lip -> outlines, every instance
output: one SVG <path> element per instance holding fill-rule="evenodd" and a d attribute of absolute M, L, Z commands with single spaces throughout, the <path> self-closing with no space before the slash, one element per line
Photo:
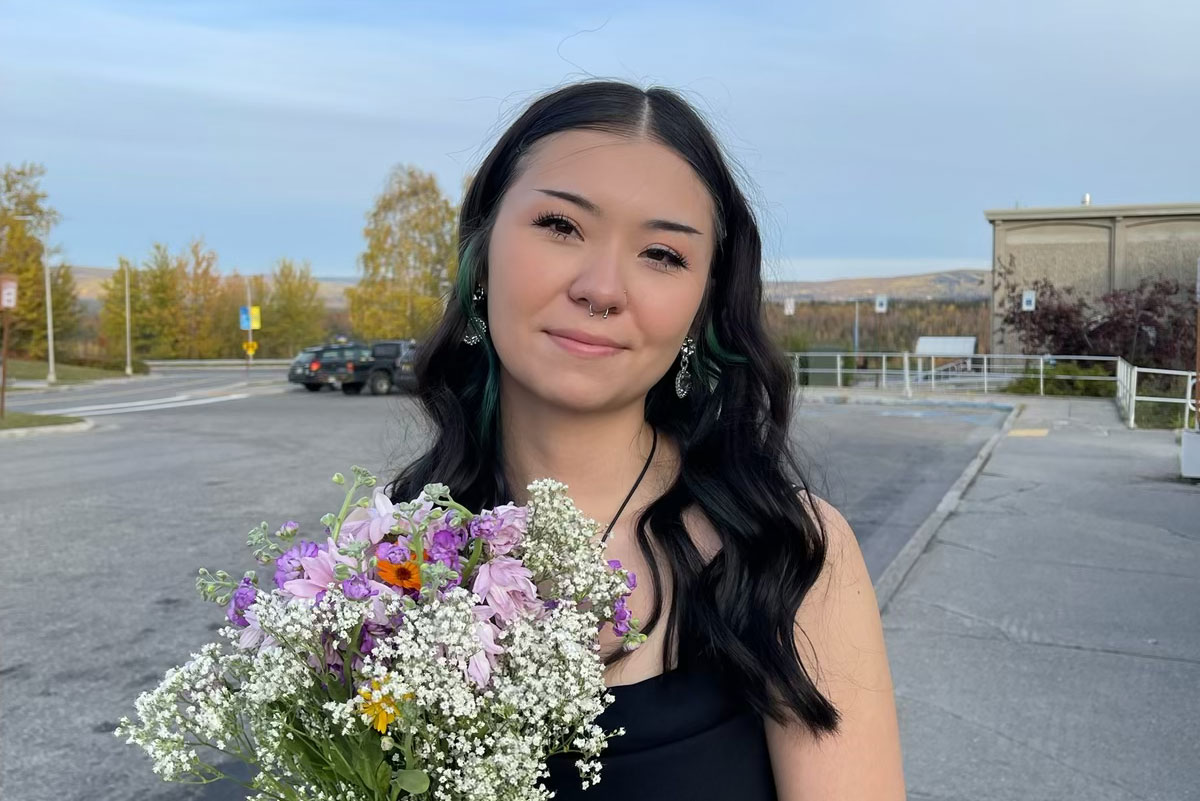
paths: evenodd
<path fill-rule="evenodd" d="M 613 340 L 601 336 L 588 334 L 577 330 L 563 329 L 548 329 L 544 332 L 558 345 L 568 351 L 580 355 L 597 356 L 612 355 L 626 348 Z"/>

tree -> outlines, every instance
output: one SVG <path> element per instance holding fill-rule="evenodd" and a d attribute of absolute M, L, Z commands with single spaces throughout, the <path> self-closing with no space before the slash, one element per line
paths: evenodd
<path fill-rule="evenodd" d="M 184 286 L 185 268 L 172 257 L 163 243 L 155 243 L 149 256 L 142 266 L 143 278 L 142 282 L 144 303 L 139 315 L 135 317 L 140 333 L 139 344 L 146 349 L 142 352 L 149 358 L 166 359 L 179 358 L 184 340 L 184 321 L 182 317 L 185 290 Z"/>
<path fill-rule="evenodd" d="M 318 282 L 313 278 L 310 265 L 306 262 L 298 268 L 292 260 L 283 257 L 276 265 L 272 273 L 269 292 L 263 313 L 262 346 L 264 355 L 290 357 L 306 346 L 317 344 L 325 337 L 325 306 L 318 296 Z"/>
<path fill-rule="evenodd" d="M 178 357 L 190 359 L 212 358 L 219 348 L 218 314 L 221 278 L 216 268 L 217 256 L 215 252 L 204 247 L 202 240 L 191 241 L 186 253 L 175 258 L 176 269 L 181 272 L 180 281 L 182 287 L 180 312 L 181 336 L 177 349 Z"/>
<path fill-rule="evenodd" d="M 361 277 L 357 285 L 347 290 L 351 322 L 357 334 L 367 338 L 389 337 L 419 337 L 433 325 L 443 308 L 443 298 L 455 279 L 456 268 L 455 237 L 456 208 L 443 196 L 435 177 L 411 166 L 398 166 L 391 173 L 384 191 L 376 200 L 364 230 L 366 249 L 360 258 Z"/>
<path fill-rule="evenodd" d="M 147 353 L 151 337 L 147 327 L 147 319 L 141 273 L 126 257 L 118 257 L 118 269 L 104 282 L 99 313 L 99 332 L 103 349 L 111 357 L 123 356 L 125 352 L 126 272 L 129 276 L 129 297 L 132 348 L 135 357 Z"/>
<path fill-rule="evenodd" d="M 1004 324 L 1015 331 L 1026 352 L 1092 356 L 1099 355 L 1120 356 L 1139 366 L 1163 369 L 1191 370 L 1194 364 L 1196 335 L 1196 303 L 1179 280 L 1145 277 L 1135 287 L 1108 292 L 1097 299 L 1094 305 L 1084 298 L 1076 297 L 1072 288 L 1059 288 L 1047 279 L 1039 279 L 1029 287 L 1037 292 L 1036 308 L 1029 312 L 1021 311 L 1021 291 L 1011 282 L 1016 264 L 1010 255 L 1009 265 L 997 264 L 998 286 L 1005 289 L 998 303 Z"/>
<path fill-rule="evenodd" d="M 47 354 L 45 274 L 46 262 L 55 252 L 45 244 L 49 233 L 58 220 L 58 213 L 46 203 L 47 194 L 39 187 L 46 170 L 42 165 L 27 163 L 19 166 L 5 165 L 0 177 L 0 272 L 15 274 L 18 280 L 19 304 L 12 313 L 10 350 L 36 358 L 45 358 Z M 50 268 L 53 321 L 56 335 L 63 338 L 71 336 L 78 328 L 81 312 L 73 275 L 68 264 Z"/>

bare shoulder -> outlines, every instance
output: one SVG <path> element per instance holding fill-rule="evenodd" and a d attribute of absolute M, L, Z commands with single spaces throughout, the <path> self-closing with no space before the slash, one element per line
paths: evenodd
<path fill-rule="evenodd" d="M 828 502 L 803 490 L 798 493 L 809 512 L 820 520 L 827 543 L 827 556 L 821 572 L 796 616 L 798 657 L 820 691 L 837 707 L 842 719 L 837 733 L 818 740 L 801 727 L 767 722 L 768 742 L 780 800 L 824 798 L 854 801 L 877 798 L 892 801 L 905 798 L 899 732 L 893 688 L 876 597 L 856 536 L 842 513 Z"/>

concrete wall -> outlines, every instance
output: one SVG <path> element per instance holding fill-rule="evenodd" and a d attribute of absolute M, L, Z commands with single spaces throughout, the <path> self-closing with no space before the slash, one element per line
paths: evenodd
<path fill-rule="evenodd" d="M 1160 277 L 1177 279 L 1189 295 L 1194 291 L 1200 248 L 1200 204 L 1173 206 L 1099 207 L 1084 206 L 1061 209 L 1020 209 L 986 212 L 993 227 L 993 263 L 1011 264 L 1016 268 L 1010 280 L 1019 288 L 1031 287 L 1034 281 L 1044 277 L 1060 288 L 1073 287 L 1077 295 L 1093 300 L 1110 291 L 1135 287 L 1143 277 Z M 1020 353 L 1022 348 L 1014 332 L 1003 330 L 998 303 L 1005 289 L 1001 286 L 994 289 L 992 300 L 992 341 L 988 350 L 995 353 Z"/>

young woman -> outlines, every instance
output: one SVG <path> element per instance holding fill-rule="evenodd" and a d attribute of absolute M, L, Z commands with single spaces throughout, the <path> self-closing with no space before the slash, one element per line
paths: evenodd
<path fill-rule="evenodd" d="M 462 203 L 457 291 L 417 363 L 420 399 L 435 426 L 432 445 L 392 483 L 394 498 L 414 498 L 428 480 L 444 481 L 468 507 L 523 501 L 527 482 L 546 475 L 565 482 L 582 512 L 609 524 L 603 535 L 607 552 L 639 577 L 629 605 L 649 638 L 639 650 L 622 652 L 609 632 L 602 637 L 614 701 L 599 722 L 627 730 L 606 749 L 601 783 L 583 792 L 570 754 L 553 757 L 547 786 L 561 799 L 684 799 L 893 801 L 905 797 L 894 699 L 876 600 L 854 534 L 838 511 L 809 494 L 788 442 L 793 388 L 785 357 L 766 335 L 761 318 L 760 238 L 755 218 L 706 124 L 676 92 L 592 80 L 560 89 L 535 100 L 501 137 L 477 172 Z"/>

